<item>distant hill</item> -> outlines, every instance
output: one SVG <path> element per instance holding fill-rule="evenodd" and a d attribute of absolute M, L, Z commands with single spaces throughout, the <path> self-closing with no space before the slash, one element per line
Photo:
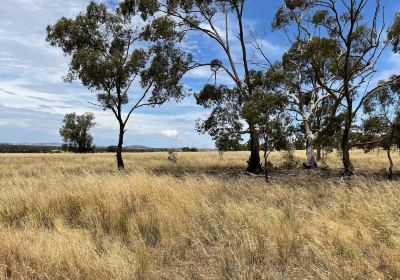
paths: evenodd
<path fill-rule="evenodd" d="M 10 144 L 8 145 L 23 146 L 34 146 L 51 147 L 60 147 L 63 145 L 60 143 L 56 142 L 53 142 L 49 143 L 24 143 L 14 144 Z"/>
<path fill-rule="evenodd" d="M 0 143 L 0 153 L 48 153 L 61 152 L 62 143 L 52 142 L 54 143 L 22 143 L 16 144 L 4 143 Z M 124 152 L 146 152 L 169 151 L 181 151 L 185 152 L 202 151 L 211 151 L 214 149 L 201 149 L 185 147 L 179 148 L 157 148 L 149 147 L 141 145 L 131 145 L 123 147 Z M 96 146 L 95 152 L 115 152 L 116 146 Z"/>
<path fill-rule="evenodd" d="M 52 143 L 30 144 L 26 144 L 28 143 L 20 144 L 14 144 L 0 143 L 0 153 L 49 153 L 57 151 L 59 151 L 61 147 L 62 146 L 58 143 Z"/>
<path fill-rule="evenodd" d="M 151 150 L 153 149 L 158 150 L 163 148 L 154 148 L 148 147 L 141 145 L 128 145 L 130 146 L 125 146 L 124 149 L 128 149 L 139 150 L 143 149 L 144 150 Z"/>

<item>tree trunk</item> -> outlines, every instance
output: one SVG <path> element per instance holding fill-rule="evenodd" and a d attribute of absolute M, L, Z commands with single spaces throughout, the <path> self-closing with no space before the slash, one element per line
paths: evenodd
<path fill-rule="evenodd" d="M 264 148 L 264 170 L 265 180 L 268 184 L 269 181 L 268 166 L 269 146 L 268 148 L 269 144 L 268 146 L 269 139 L 267 131 L 265 133 L 264 141 L 265 139 Z"/>
<path fill-rule="evenodd" d="M 349 137 L 351 125 L 351 123 L 348 119 L 345 124 L 345 127 L 343 133 L 342 139 L 341 146 L 343 153 L 342 159 L 343 165 L 342 175 L 346 176 L 350 176 L 354 175 L 354 167 L 351 161 L 350 156 Z"/>
<path fill-rule="evenodd" d="M 266 153 L 264 154 L 264 158 L 265 164 L 264 169 L 265 175 L 264 173 L 265 177 L 265 180 L 268 184 L 269 180 L 268 167 L 268 157 Z"/>
<path fill-rule="evenodd" d="M 322 149 L 320 144 L 318 144 L 317 147 L 317 151 L 316 160 L 317 162 L 321 160 L 322 158 Z"/>
<path fill-rule="evenodd" d="M 312 139 L 308 139 L 306 145 L 306 163 L 304 166 L 305 168 L 310 169 L 317 167 L 317 165 L 314 154 L 314 144 Z"/>
<path fill-rule="evenodd" d="M 311 128 L 311 126 L 308 120 L 303 120 L 304 125 L 306 134 L 306 161 L 307 162 L 302 165 L 307 169 L 311 169 L 317 167 L 317 165 L 314 154 L 314 147 L 316 140 L 316 138 Z"/>
<path fill-rule="evenodd" d="M 118 170 L 123 170 L 124 168 L 124 164 L 122 156 L 123 141 L 124 133 L 124 125 L 120 123 L 119 139 L 116 152 L 117 166 Z"/>
<path fill-rule="evenodd" d="M 247 162 L 248 164 L 247 171 L 251 173 L 259 173 L 263 170 L 262 169 L 260 161 L 260 154 L 259 139 L 256 131 L 254 125 L 249 123 L 250 135 L 250 150 L 251 152 L 249 160 Z"/>
<path fill-rule="evenodd" d="M 387 150 L 387 155 L 389 162 L 389 178 L 390 180 L 393 179 L 393 161 L 391 155 L 391 151 L 390 146 Z"/>

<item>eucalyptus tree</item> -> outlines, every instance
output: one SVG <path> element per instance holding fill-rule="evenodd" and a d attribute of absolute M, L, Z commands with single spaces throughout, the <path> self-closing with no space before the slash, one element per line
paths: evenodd
<path fill-rule="evenodd" d="M 245 23 L 244 21 L 246 1 L 244 0 L 153 0 L 149 2 L 157 6 L 157 10 L 162 14 L 167 16 L 175 21 L 180 28 L 182 34 L 192 34 L 192 32 L 199 34 L 203 34 L 213 42 L 215 46 L 222 50 L 223 55 L 216 55 L 217 51 L 213 51 L 214 58 L 210 61 L 197 61 L 197 67 L 210 66 L 216 77 L 221 71 L 227 75 L 234 85 L 232 92 L 238 96 L 235 100 L 244 101 L 253 95 L 255 87 L 251 78 L 252 63 L 249 53 L 251 35 L 249 31 L 245 29 Z M 244 131 L 248 132 L 250 139 L 250 148 L 251 152 L 247 169 L 250 172 L 257 172 L 261 171 L 259 138 L 255 123 L 253 119 L 244 119 L 247 127 Z M 128 3 L 133 3 L 136 1 L 130 0 L 124 0 Z M 239 54 L 235 55 L 235 49 L 239 49 Z M 219 91 L 219 85 L 216 85 L 216 91 Z M 209 52 L 209 47 L 203 50 Z M 209 88 L 210 84 L 205 86 Z"/>
<path fill-rule="evenodd" d="M 386 86 L 377 90 L 367 98 L 363 106 L 365 115 L 361 128 L 362 128 L 359 142 L 355 145 L 364 147 L 364 151 L 369 151 L 375 147 L 381 147 L 386 150 L 389 163 L 389 178 L 393 178 L 393 160 L 391 154 L 392 149 L 400 148 L 400 93 L 398 85 L 393 86 Z M 380 83 L 385 84 L 382 80 Z"/>
<path fill-rule="evenodd" d="M 300 123 L 305 135 L 306 159 L 304 166 L 307 168 L 313 168 L 317 166 L 318 157 L 315 156 L 315 149 L 319 149 L 327 135 L 331 135 L 331 129 L 337 118 L 337 113 L 340 103 L 340 98 L 333 98 L 325 89 L 318 85 L 313 69 L 315 64 L 326 74 L 328 69 L 332 67 L 330 57 L 334 56 L 338 50 L 332 42 L 315 38 L 305 44 L 297 37 L 295 42 L 283 56 L 282 61 L 274 64 L 267 72 L 268 80 L 271 89 L 279 93 L 287 98 L 287 106 L 286 110 L 291 112 L 295 119 Z"/>
<path fill-rule="evenodd" d="M 260 150 L 259 139 L 263 139 L 264 155 L 264 162 L 266 165 L 269 153 L 274 150 L 280 150 L 284 148 L 283 141 L 286 122 L 287 118 L 283 118 L 286 104 L 286 98 L 269 90 L 267 80 L 268 76 L 261 71 L 256 71 L 252 70 L 248 73 L 251 78 L 253 87 L 253 94 L 244 98 L 239 93 L 238 87 L 232 88 L 222 85 L 206 85 L 200 93 L 195 95 L 198 104 L 203 106 L 207 109 L 211 109 L 210 115 L 204 120 L 199 120 L 197 127 L 198 131 L 203 132 L 208 132 L 216 142 L 217 146 L 223 143 L 239 143 L 244 134 L 250 133 L 249 128 L 242 124 L 247 120 L 252 120 L 257 141 L 257 149 Z M 261 163 L 260 169 L 255 171 L 261 171 Z M 252 163 L 248 162 L 249 166 Z"/>
<path fill-rule="evenodd" d="M 90 129 L 95 125 L 94 119 L 96 119 L 92 113 L 86 113 L 82 115 L 78 115 L 75 113 L 70 113 L 65 115 L 63 120 L 63 124 L 59 131 L 59 133 L 63 140 L 64 144 L 63 146 L 69 151 L 77 152 L 81 153 L 93 151 L 93 138 L 90 133 Z"/>
<path fill-rule="evenodd" d="M 238 98 L 239 96 L 235 90 L 223 85 L 216 86 L 214 85 L 208 84 L 197 94 L 195 94 L 197 104 L 211 111 L 209 115 L 206 119 L 198 119 L 196 125 L 196 130 L 201 133 L 208 133 L 215 142 L 216 148 L 220 151 L 238 150 L 243 132 L 243 126 L 240 113 L 242 110 L 242 105 Z"/>
<path fill-rule="evenodd" d="M 97 105 L 103 109 L 111 111 L 117 120 L 119 128 L 119 135 L 116 153 L 117 165 L 119 169 L 123 169 L 122 147 L 128 121 L 135 110 L 142 107 L 160 105 L 171 99 L 178 99 L 182 97 L 184 92 L 180 77 L 186 72 L 192 57 L 174 46 L 183 38 L 174 29 L 174 22 L 168 18 L 155 16 L 156 8 L 148 1 L 129 1 L 129 3 L 122 2 L 114 8 L 109 8 L 105 5 L 92 2 L 88 5 L 86 11 L 80 13 L 74 18 L 61 18 L 56 24 L 47 26 L 47 41 L 53 46 L 60 47 L 66 55 L 71 56 L 69 71 L 65 78 L 66 81 L 80 80 L 83 85 L 97 94 Z"/>
<path fill-rule="evenodd" d="M 286 150 L 289 148 L 291 135 L 293 131 L 291 124 L 292 121 L 290 116 L 285 112 L 285 108 L 287 105 L 287 99 L 278 93 L 270 92 L 264 87 L 257 87 L 254 93 L 248 101 L 243 105 L 242 116 L 253 119 L 255 121 L 260 139 L 262 139 L 262 144 L 264 159 L 264 168 L 265 180 L 269 182 L 268 168 L 269 170 L 269 156 L 271 152 L 276 151 Z"/>
<path fill-rule="evenodd" d="M 318 60 L 312 62 L 309 69 L 314 77 L 317 89 L 323 91 L 340 104 L 340 108 L 344 113 L 344 117 L 341 143 L 344 176 L 355 174 L 349 151 L 351 147 L 350 140 L 351 131 L 354 123 L 365 100 L 378 89 L 399 82 L 397 77 L 388 80 L 381 84 L 373 83 L 374 75 L 377 71 L 377 65 L 384 50 L 392 42 L 383 40 L 385 29 L 383 18 L 383 10 L 379 0 L 372 1 L 362 0 L 337 1 L 333 0 L 302 0 L 296 1 L 286 0 L 284 5 L 277 12 L 274 23 L 276 27 L 285 28 L 287 34 L 294 33 L 293 42 L 310 47 L 317 41 L 331 46 L 332 53 L 328 54 L 329 67 L 324 67 L 325 63 L 321 64 Z M 371 17 L 366 17 L 369 13 Z"/>
<path fill-rule="evenodd" d="M 393 52 L 395 53 L 399 53 L 400 51 L 400 13 L 396 13 L 395 16 L 393 24 L 389 27 L 387 37 L 388 40 L 391 44 L 393 48 Z"/>

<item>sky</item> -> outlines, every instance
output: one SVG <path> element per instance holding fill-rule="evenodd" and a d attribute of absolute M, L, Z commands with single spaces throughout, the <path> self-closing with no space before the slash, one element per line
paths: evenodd
<path fill-rule="evenodd" d="M 90 1 L 85 0 L 3 0 L 0 6 L 0 143 L 60 143 L 61 139 L 58 133 L 64 114 L 72 112 L 94 112 L 96 119 L 96 126 L 91 130 L 97 146 L 115 145 L 117 141 L 117 123 L 112 113 L 92 105 L 96 100 L 95 93 L 82 86 L 79 82 L 65 83 L 62 78 L 67 72 L 70 58 L 63 55 L 62 50 L 50 46 L 45 40 L 45 29 L 48 24 L 53 24 L 61 17 L 72 17 L 83 11 Z M 150 147 L 158 147 L 173 148 L 186 146 L 202 148 L 214 148 L 214 143 L 208 135 L 199 135 L 195 129 L 196 120 L 205 118 L 208 112 L 196 104 L 192 96 L 189 96 L 179 103 L 171 102 L 155 108 L 142 108 L 134 113 L 128 124 L 124 145 L 142 145 Z M 245 12 L 245 27 L 265 36 L 262 41 L 264 49 L 271 60 L 278 60 L 288 47 L 284 34 L 272 31 L 270 26 L 274 14 L 283 0 L 248 0 Z M 182 44 L 182 48 L 193 53 L 194 57 L 200 61 L 206 61 L 223 56 L 222 50 L 201 34 L 190 34 Z M 393 73 L 400 73 L 400 57 L 387 50 L 382 57 L 376 79 L 386 78 Z M 208 81 L 211 74 L 207 68 L 199 68 L 187 74 L 183 80 L 185 88 L 197 91 Z M 396 0 L 382 1 L 386 8 L 386 22 L 391 23 L 395 12 L 400 12 L 400 3 Z M 232 42 L 232 49 L 235 56 L 239 56 L 239 45 Z M 222 75 L 218 81 L 222 83 L 231 84 L 229 78 Z M 233 27 L 230 31 L 232 39 L 236 32 Z M 137 88 L 133 88 L 131 94 L 135 95 Z"/>

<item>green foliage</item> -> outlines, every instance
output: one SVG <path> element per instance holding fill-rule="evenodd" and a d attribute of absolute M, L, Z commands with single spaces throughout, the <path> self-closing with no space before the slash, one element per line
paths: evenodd
<path fill-rule="evenodd" d="M 327 17 L 329 14 L 330 13 L 326 10 L 319 10 L 315 12 L 312 17 L 312 23 L 314 23 L 316 25 L 321 24 L 325 22 L 326 22 Z"/>
<path fill-rule="evenodd" d="M 208 118 L 204 120 L 198 120 L 196 126 L 197 132 L 204 133 L 208 132 L 214 141 L 218 150 L 226 151 L 238 149 L 241 138 L 241 134 L 243 127 L 242 123 L 240 121 L 240 115 L 242 102 L 241 102 L 239 93 L 235 89 L 231 89 L 226 86 L 222 85 L 219 86 L 207 84 L 200 93 L 195 95 L 197 104 L 212 110 Z"/>
<path fill-rule="evenodd" d="M 286 7 L 291 10 L 298 9 L 304 9 L 308 8 L 312 1 L 310 0 L 284 0 Z"/>
<path fill-rule="evenodd" d="M 117 149 L 117 156 L 118 168 L 122 169 L 124 166 L 121 153 L 126 125 L 133 111 L 142 106 L 153 106 L 160 105 L 172 99 L 179 100 L 184 96 L 184 91 L 181 81 L 183 74 L 187 72 L 193 57 L 175 46 L 183 37 L 175 31 L 176 23 L 167 17 L 156 16 L 160 4 L 155 0 L 127 0 L 121 2 L 113 9 L 109 9 L 106 5 L 92 2 L 87 6 L 86 11 L 80 13 L 74 18 L 61 18 L 56 24 L 47 26 L 47 41 L 53 46 L 61 48 L 65 54 L 70 55 L 71 59 L 69 71 L 65 78 L 66 81 L 80 80 L 84 86 L 96 93 L 99 105 L 105 110 L 111 110 L 119 124 L 119 139 Z M 139 95 L 134 96 L 130 89 L 132 84 L 138 84 L 142 89 L 134 91 Z M 128 105 L 128 113 L 124 114 L 125 105 Z"/>
<path fill-rule="evenodd" d="M 143 20 L 147 20 L 150 16 L 152 16 L 157 12 L 159 8 L 159 4 L 157 0 L 125 0 L 121 2 L 118 10 L 123 16 L 128 17 L 132 15 L 140 15 Z"/>
<path fill-rule="evenodd" d="M 300 165 L 300 161 L 296 158 L 293 150 L 291 148 L 284 153 L 283 158 L 282 167 L 288 170 L 293 169 L 294 169 Z"/>
<path fill-rule="evenodd" d="M 283 80 L 287 90 L 296 104 L 291 109 L 296 110 L 303 120 L 307 119 L 312 125 L 305 123 L 307 134 L 319 144 L 321 135 L 326 139 L 326 132 L 331 129 L 333 121 L 341 136 L 341 143 L 343 154 L 344 174 L 349 175 L 354 174 L 354 168 L 351 162 L 349 151 L 352 145 L 351 138 L 354 134 L 354 124 L 364 101 L 374 90 L 374 84 L 369 82 L 371 74 L 376 72 L 382 53 L 388 42 L 393 43 L 396 49 L 397 20 L 393 27 L 389 29 L 389 40 L 384 44 L 384 20 L 380 21 L 384 15 L 380 0 L 372 1 L 373 12 L 367 13 L 370 8 L 368 1 L 355 0 L 350 3 L 343 1 L 311 1 L 285 1 L 285 5 L 281 6 L 275 16 L 273 28 L 284 30 L 293 44 L 283 59 L 281 73 L 287 73 L 287 78 Z M 309 109 L 320 105 L 325 96 L 330 96 L 327 105 L 331 108 L 331 113 L 321 115 L 329 121 L 324 123 L 315 122 L 317 115 L 310 117 L 314 112 Z M 342 125 L 337 126 L 336 119 L 342 112 L 344 117 Z M 321 94 L 321 98 L 313 99 L 316 93 Z M 386 83 L 400 79 L 395 77 Z M 369 18 L 364 17 L 368 14 Z"/>
<path fill-rule="evenodd" d="M 61 127 L 59 132 L 61 137 L 63 138 L 64 146 L 68 151 L 78 152 L 80 153 L 94 151 L 93 142 L 93 138 L 90 134 L 90 129 L 95 125 L 94 120 L 94 115 L 91 113 L 86 113 L 82 115 L 78 115 L 75 113 L 71 113 L 65 115 L 63 122 L 63 126 Z"/>
<path fill-rule="evenodd" d="M 366 117 L 362 122 L 360 135 L 357 140 L 362 143 L 368 143 L 362 146 L 364 146 L 365 151 L 369 151 L 375 147 L 381 147 L 387 150 L 394 146 L 400 148 L 400 93 L 398 90 L 398 85 L 394 84 L 391 86 L 386 86 L 383 80 L 379 83 L 383 86 L 377 89 L 366 100 L 363 107 Z"/>
<path fill-rule="evenodd" d="M 273 149 L 280 149 L 283 145 L 283 122 L 284 118 L 280 115 L 284 110 L 286 103 L 286 99 L 281 95 L 270 92 L 267 89 L 269 81 L 268 77 L 260 71 L 250 71 L 249 75 L 251 79 L 254 88 L 251 96 L 243 96 L 237 88 L 231 89 L 223 85 L 206 85 L 200 93 L 196 95 L 197 103 L 208 109 L 213 109 L 210 115 L 205 121 L 198 121 L 197 128 L 199 132 L 208 132 L 216 142 L 216 147 L 220 150 L 238 150 L 243 132 L 243 125 L 241 119 L 258 127 L 258 133 L 259 137 L 268 132 L 269 135 L 268 146 L 273 142 L 277 144 L 270 147 Z"/>
<path fill-rule="evenodd" d="M 198 149 L 194 147 L 190 148 L 191 147 L 183 147 L 182 150 L 182 152 L 198 152 Z"/>
<path fill-rule="evenodd" d="M 287 82 L 295 83 L 297 80 L 298 70 L 302 71 L 304 82 L 310 84 L 316 79 L 315 75 L 318 74 L 319 76 L 327 78 L 339 73 L 342 69 L 342 65 L 338 64 L 335 59 L 340 53 L 340 47 L 337 40 L 333 38 L 326 38 L 313 37 L 308 42 L 300 41 L 296 41 L 284 55 L 282 59 L 282 65 L 284 73 L 288 76 Z M 309 70 L 313 69 L 316 73 Z"/>
<path fill-rule="evenodd" d="M 158 104 L 164 102 L 172 97 L 180 97 L 182 90 L 180 83 L 181 77 L 186 70 L 191 57 L 178 49 L 175 49 L 173 43 L 178 39 L 174 36 L 174 22 L 166 18 L 156 18 L 143 28 L 137 26 L 135 15 L 145 9 L 141 0 L 135 4 L 131 0 L 130 3 L 123 2 L 114 10 L 110 10 L 103 4 L 90 3 L 85 12 L 72 19 L 61 18 L 55 25 L 47 27 L 47 41 L 53 46 L 61 47 L 64 52 L 72 56 L 69 73 L 66 77 L 67 81 L 79 79 L 85 87 L 99 91 L 98 98 L 100 103 L 106 108 L 118 111 L 118 107 L 128 103 L 128 91 L 133 79 L 140 78 L 140 85 L 145 89 L 152 86 L 150 103 Z M 142 40 L 155 42 L 147 49 L 134 47 L 134 43 L 138 45 Z M 132 5 L 136 5 L 134 11 Z"/>
<path fill-rule="evenodd" d="M 277 113 L 278 111 L 281 112 L 285 109 L 286 102 L 286 98 L 283 96 L 278 94 L 266 92 L 259 88 L 258 88 L 248 100 L 244 103 L 241 115 L 247 120 L 251 120 L 255 123 L 260 124 L 265 123 L 268 119 L 268 115 L 272 115 Z"/>
<path fill-rule="evenodd" d="M 389 40 L 393 47 L 393 51 L 397 54 L 400 50 L 400 45 L 399 47 L 400 41 L 400 13 L 396 13 L 394 22 L 392 26 L 388 29 L 387 38 Z"/>

